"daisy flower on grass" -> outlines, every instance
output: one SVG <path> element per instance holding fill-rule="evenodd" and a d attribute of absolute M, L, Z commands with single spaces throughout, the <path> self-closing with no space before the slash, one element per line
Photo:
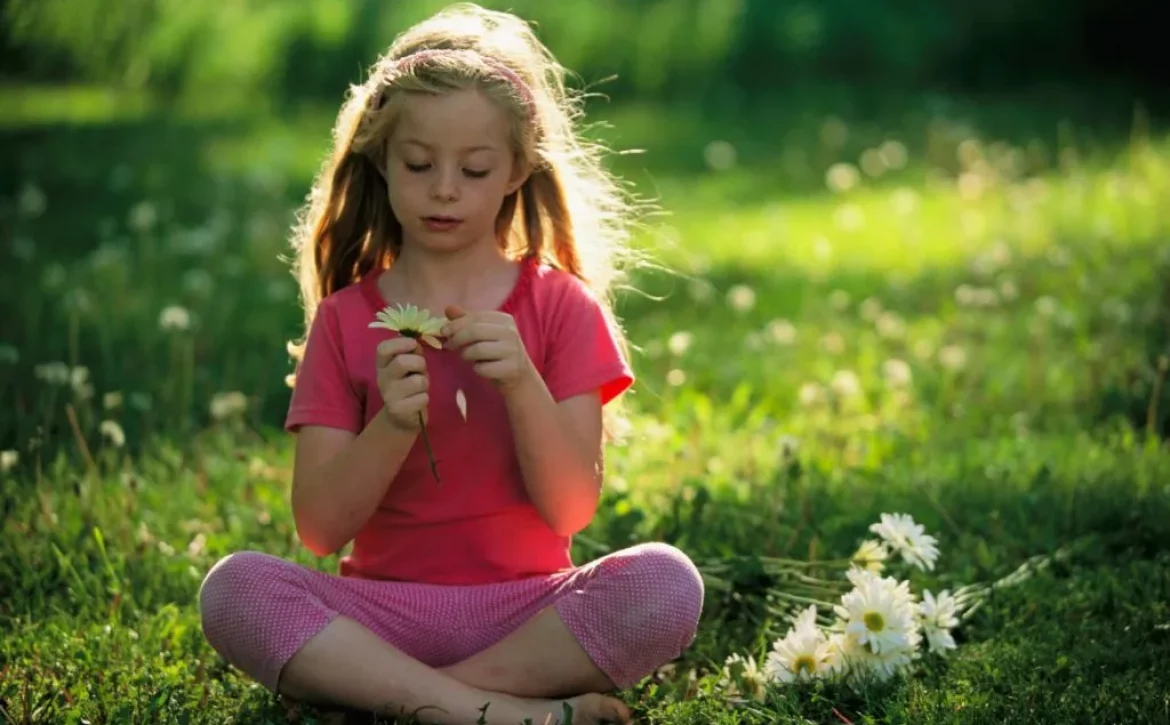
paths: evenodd
<path fill-rule="evenodd" d="M 888 550 L 881 542 L 873 540 L 865 540 L 851 558 L 852 563 L 875 573 L 880 573 L 889 554 Z"/>
<path fill-rule="evenodd" d="M 442 329 L 446 322 L 443 318 L 432 317 L 428 312 L 413 305 L 399 305 L 392 307 L 386 307 L 376 313 L 376 320 L 369 324 L 369 328 L 380 328 L 399 333 L 402 336 L 421 341 L 437 349 L 441 349 L 442 345 L 438 338 Z M 421 430 L 433 475 L 436 481 L 440 481 L 437 467 L 421 410 L 418 415 Z M 462 392 L 457 390 L 456 398 L 461 414 L 466 418 L 465 408 L 466 404 Z"/>
<path fill-rule="evenodd" d="M 955 598 L 947 591 L 940 592 L 937 598 L 928 590 L 923 591 L 923 600 L 918 606 L 918 613 L 921 626 L 930 650 L 944 656 L 947 650 L 956 648 L 956 643 L 950 631 L 959 624 L 957 614 L 959 609 Z"/>
<path fill-rule="evenodd" d="M 769 679 L 784 683 L 805 682 L 825 676 L 832 671 L 832 654 L 828 637 L 816 624 L 816 605 L 811 605 L 800 613 L 784 638 L 776 640 L 766 659 L 764 671 Z"/>
<path fill-rule="evenodd" d="M 766 694 L 767 678 L 765 674 L 759 667 L 754 657 L 750 655 L 744 657 L 738 653 L 734 653 L 726 659 L 718 685 L 731 697 L 747 696 L 757 701 L 764 701 Z"/>
<path fill-rule="evenodd" d="M 924 570 L 932 570 L 939 554 L 936 538 L 925 533 L 924 526 L 915 523 L 909 514 L 892 514 L 882 513 L 879 523 L 872 524 L 869 530 L 877 535 L 892 549 L 910 564 Z"/>
<path fill-rule="evenodd" d="M 844 623 L 844 632 L 875 653 L 913 648 L 918 627 L 916 617 L 917 609 L 907 581 L 898 582 L 892 577 L 880 577 L 872 572 L 862 569 L 851 569 L 848 575 L 855 588 L 841 597 L 841 604 L 835 606 L 834 610 Z"/>

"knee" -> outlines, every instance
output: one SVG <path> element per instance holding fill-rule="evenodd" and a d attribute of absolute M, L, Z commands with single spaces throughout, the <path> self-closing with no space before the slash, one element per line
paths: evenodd
<path fill-rule="evenodd" d="M 680 651 L 689 646 L 696 635 L 704 604 L 705 588 L 701 574 L 690 558 L 676 547 L 661 542 L 653 542 L 635 546 L 625 552 L 630 557 L 625 567 L 629 585 L 636 588 L 645 611 L 654 618 L 656 634 L 677 644 Z"/>
<path fill-rule="evenodd" d="M 253 551 L 243 551 L 228 555 L 219 561 L 211 568 L 201 584 L 198 597 L 202 628 L 205 636 L 215 646 L 229 636 L 229 632 L 236 628 L 249 626 L 246 620 L 250 613 L 261 611 L 260 600 L 269 598 L 274 584 L 282 577 L 283 570 L 290 564 L 277 557 Z"/>

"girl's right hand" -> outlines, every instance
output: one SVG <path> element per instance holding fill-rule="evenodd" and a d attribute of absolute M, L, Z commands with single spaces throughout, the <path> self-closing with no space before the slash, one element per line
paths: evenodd
<path fill-rule="evenodd" d="M 376 354 L 377 384 L 384 403 L 384 412 L 392 425 L 401 430 L 413 431 L 419 429 L 419 417 L 420 411 L 425 419 L 429 399 L 427 391 L 429 386 L 424 357 L 421 353 L 420 343 L 412 338 L 401 336 L 379 343 Z"/>

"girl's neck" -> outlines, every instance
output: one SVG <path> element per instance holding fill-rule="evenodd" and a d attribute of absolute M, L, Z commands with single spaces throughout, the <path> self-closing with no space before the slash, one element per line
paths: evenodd
<path fill-rule="evenodd" d="M 405 301 L 430 309 L 431 313 L 441 315 L 445 306 L 453 304 L 469 308 L 494 308 L 502 302 L 514 282 L 515 266 L 495 244 L 477 244 L 460 251 L 443 254 L 429 254 L 407 244 L 403 248 L 388 272 L 380 281 L 381 292 L 389 299 Z"/>

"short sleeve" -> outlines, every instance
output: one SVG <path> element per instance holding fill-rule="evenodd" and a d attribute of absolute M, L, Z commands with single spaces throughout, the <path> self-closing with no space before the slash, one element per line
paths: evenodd
<path fill-rule="evenodd" d="M 566 285 L 555 308 L 554 317 L 546 322 L 549 335 L 546 351 L 544 381 L 557 402 L 599 389 L 603 406 L 628 389 L 634 382 L 633 372 L 619 345 L 617 332 L 612 321 L 599 301 L 583 283 L 572 276 Z"/>
<path fill-rule="evenodd" d="M 298 371 L 285 424 L 285 431 L 294 432 L 306 424 L 344 429 L 356 433 L 362 431 L 363 411 L 362 401 L 351 383 L 344 357 L 341 330 L 336 311 L 333 306 L 324 303 L 319 306 L 309 331 L 302 361 Z"/>

